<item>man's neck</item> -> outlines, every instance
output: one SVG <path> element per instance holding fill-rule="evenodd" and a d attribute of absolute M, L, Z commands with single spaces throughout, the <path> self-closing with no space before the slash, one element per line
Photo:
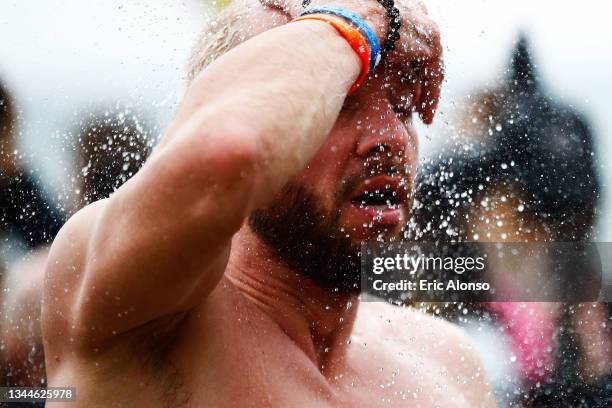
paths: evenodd
<path fill-rule="evenodd" d="M 233 239 L 232 250 L 226 274 L 227 278 L 250 300 L 272 319 L 306 354 L 318 367 L 323 372 L 329 374 L 343 362 L 358 307 L 358 296 L 341 295 L 319 287 L 311 280 L 295 272 L 279 259 L 267 245 L 247 227 L 243 227 Z"/>

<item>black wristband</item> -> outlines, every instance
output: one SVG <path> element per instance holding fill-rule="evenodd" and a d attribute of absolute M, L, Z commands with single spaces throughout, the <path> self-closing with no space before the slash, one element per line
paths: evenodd
<path fill-rule="evenodd" d="M 400 37 L 399 31 L 402 26 L 399 9 L 395 5 L 394 0 L 376 0 L 385 8 L 389 23 L 389 31 L 381 47 L 381 57 L 384 59 L 389 53 L 395 49 L 395 45 Z M 303 0 L 302 4 L 304 8 L 309 7 L 311 0 Z"/>

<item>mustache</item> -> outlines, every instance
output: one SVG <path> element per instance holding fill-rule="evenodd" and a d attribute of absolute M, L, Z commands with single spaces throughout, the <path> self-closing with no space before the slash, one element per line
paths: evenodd
<path fill-rule="evenodd" d="M 362 171 L 351 175 L 342 180 L 340 186 L 337 190 L 336 200 L 336 204 L 339 205 L 351 197 L 354 191 L 363 181 L 374 177 L 383 175 L 400 178 L 405 189 L 411 194 L 414 186 L 414 176 L 412 173 L 410 165 L 404 162 L 399 162 L 386 161 L 379 162 L 374 166 L 365 166 Z"/>

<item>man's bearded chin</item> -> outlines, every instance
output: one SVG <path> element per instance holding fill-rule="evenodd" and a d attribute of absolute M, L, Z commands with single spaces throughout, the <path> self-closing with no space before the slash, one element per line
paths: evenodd
<path fill-rule="evenodd" d="M 249 218 L 249 226 L 273 251 L 279 259 L 296 272 L 311 279 L 314 283 L 323 288 L 339 294 L 354 295 L 360 293 L 360 248 L 341 232 L 339 224 L 339 213 L 327 213 L 318 203 L 320 202 L 314 194 L 303 186 L 291 183 L 284 187 L 279 197 L 270 205 L 264 209 L 254 211 Z"/>

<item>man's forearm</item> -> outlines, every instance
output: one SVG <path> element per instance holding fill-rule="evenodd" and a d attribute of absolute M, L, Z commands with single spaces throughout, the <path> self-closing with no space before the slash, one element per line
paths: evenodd
<path fill-rule="evenodd" d="M 226 122 L 238 123 L 252 129 L 260 153 L 258 170 L 260 182 L 255 204 L 260 205 L 273 196 L 291 176 L 301 169 L 320 147 L 336 120 L 348 90 L 357 77 L 360 69 L 360 61 L 348 44 L 331 26 L 321 22 L 297 22 L 270 30 L 248 41 L 231 51 L 207 68 L 191 85 L 176 121 L 184 124 L 187 118 L 197 116 L 199 120 L 190 123 L 191 129 L 177 128 L 176 133 L 188 138 L 197 133 L 193 128 L 199 126 L 210 131 L 217 127 L 221 133 Z"/>

